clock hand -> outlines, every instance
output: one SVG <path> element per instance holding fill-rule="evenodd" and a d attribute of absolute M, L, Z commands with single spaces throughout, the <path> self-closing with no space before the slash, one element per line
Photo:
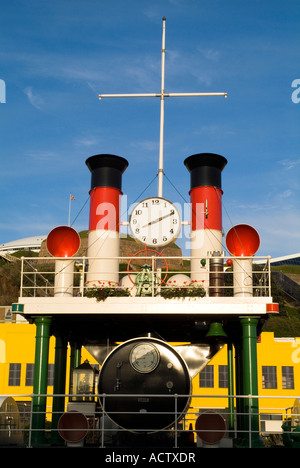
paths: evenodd
<path fill-rule="evenodd" d="M 142 226 L 143 228 L 158 222 L 172 215 L 173 215 L 173 213 L 169 213 L 169 214 L 163 216 L 155 220 L 151 221 L 143 226 Z"/>

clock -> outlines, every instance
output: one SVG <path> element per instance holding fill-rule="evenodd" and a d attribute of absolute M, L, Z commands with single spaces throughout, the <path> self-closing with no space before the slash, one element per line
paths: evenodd
<path fill-rule="evenodd" d="M 142 373 L 149 373 L 153 371 L 159 364 L 160 356 L 159 352 L 156 347 L 152 344 L 146 343 L 142 343 L 135 346 L 131 351 L 129 360 L 131 365 L 137 372 Z"/>
<path fill-rule="evenodd" d="M 167 199 L 160 197 L 149 197 L 139 202 L 132 211 L 129 222 L 130 229 L 136 241 L 142 244 L 153 247 L 162 247 L 176 240 L 180 232 L 181 226 L 181 220 L 179 212 L 175 205 Z"/>

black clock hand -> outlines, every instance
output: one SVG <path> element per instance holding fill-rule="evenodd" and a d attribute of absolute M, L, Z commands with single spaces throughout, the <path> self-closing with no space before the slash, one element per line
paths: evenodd
<path fill-rule="evenodd" d="M 163 216 L 155 220 L 151 221 L 145 225 L 141 227 L 143 227 L 143 228 L 158 222 L 172 215 L 173 215 L 173 213 L 169 213 L 169 214 Z"/>

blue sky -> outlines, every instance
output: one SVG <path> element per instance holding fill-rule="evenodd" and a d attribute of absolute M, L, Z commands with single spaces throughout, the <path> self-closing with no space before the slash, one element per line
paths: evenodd
<path fill-rule="evenodd" d="M 130 163 L 123 177 L 124 208 L 123 220 L 129 219 L 125 209 L 138 199 L 157 194 L 160 102 L 158 98 L 97 100 L 100 93 L 119 93 L 160 92 L 162 17 L 166 17 L 166 65 L 165 92 L 227 92 L 229 97 L 170 98 L 165 101 L 164 166 L 165 174 L 163 195 L 172 201 L 184 204 L 189 201 L 189 175 L 183 164 L 184 159 L 193 153 L 210 152 L 219 153 L 229 160 L 223 172 L 223 226 L 225 234 L 234 224 L 247 223 L 256 228 L 261 238 L 259 254 L 276 256 L 300 252 L 300 95 L 297 91 L 300 81 L 300 0 L 253 0 L 246 2 L 234 0 L 75 0 L 71 2 L 66 0 L 3 0 L 1 4 L 0 31 L 0 78 L 6 83 L 6 102 L 0 104 L 1 174 L 1 192 L 0 244 L 25 237 L 46 234 L 56 226 L 67 224 L 70 192 L 77 199 L 72 202 L 71 225 L 79 231 L 88 228 L 90 174 L 85 164 L 87 157 L 100 153 L 111 153 L 125 157 Z M 184 248 L 184 238 L 179 243 Z"/>

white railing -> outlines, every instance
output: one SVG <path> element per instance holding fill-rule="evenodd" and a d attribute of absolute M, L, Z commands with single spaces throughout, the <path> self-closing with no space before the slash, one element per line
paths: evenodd
<path fill-rule="evenodd" d="M 262 447 L 298 447 L 300 440 L 300 430 L 299 426 L 300 410 L 298 406 L 290 406 L 291 401 L 298 401 L 300 396 L 293 396 L 213 395 L 152 395 L 144 395 L 144 397 L 170 398 L 174 400 L 174 411 L 168 412 L 174 420 L 174 425 L 154 432 L 160 440 L 167 440 L 160 446 L 177 449 L 221 446 L 226 440 L 227 446 L 232 448 L 239 447 L 253 448 L 259 442 Z M 53 413 L 49 406 L 44 413 L 33 412 L 34 398 L 47 398 L 48 403 L 54 397 L 64 399 L 66 413 L 68 400 L 73 396 L 64 394 L 60 395 L 31 395 L 13 395 L 15 401 L 26 402 L 30 409 L 23 413 L 21 409 L 17 409 L 14 405 L 8 406 L 5 411 L 1 407 L 0 446 L 13 447 L 17 446 L 32 447 L 42 445 L 49 447 L 57 445 L 57 435 L 62 433 L 54 422 L 53 427 L 51 421 L 60 419 L 62 413 Z M 95 402 L 102 400 L 102 407 L 95 404 L 95 411 L 86 413 L 85 417 L 88 423 L 80 443 L 86 447 L 112 448 L 120 446 L 120 437 L 126 436 L 126 447 L 137 448 L 134 434 L 150 432 L 153 434 L 153 428 L 131 429 L 130 432 L 118 426 L 106 426 L 103 418 L 106 400 L 117 396 L 127 398 L 141 397 L 141 394 L 108 395 L 88 394 L 86 398 Z M 217 414 L 224 420 L 225 430 L 220 427 L 195 427 L 196 421 L 202 413 Z M 231 414 L 226 406 L 220 406 L 220 402 L 230 399 L 244 401 L 246 408 L 252 408 L 250 412 L 236 410 Z M 178 414 L 177 407 L 177 398 L 192 398 L 192 404 L 186 412 Z M 83 427 L 73 426 L 64 428 L 69 434 L 73 432 L 77 434 L 83 431 Z M 46 422 L 40 427 L 34 427 L 33 418 L 38 415 Z M 217 435 L 217 441 L 205 443 L 210 434 Z M 84 414 L 85 401 L 78 402 L 82 414 Z M 36 433 L 43 437 L 44 443 L 36 442 Z M 60 445 L 68 445 L 69 441 L 60 437 Z M 151 448 L 151 434 L 144 436 L 148 439 L 147 446 Z M 148 415 L 165 415 L 167 412 L 152 412 Z M 277 407 L 267 406 L 272 400 L 277 402 Z M 11 399 L 11 395 L 0 395 L 2 401 L 7 398 Z M 266 421 L 275 422 L 276 426 L 267 426 Z M 253 410 L 257 405 L 259 399 L 260 410 Z M 207 407 L 207 399 L 212 403 Z M 135 413 L 123 413 L 131 416 Z M 108 414 L 113 418 L 113 411 Z M 168 435 L 168 439 L 162 438 Z M 79 396 L 84 399 L 84 395 Z"/>
<path fill-rule="evenodd" d="M 154 296 L 160 294 L 196 296 L 234 296 L 237 287 L 242 295 L 245 289 L 248 295 L 259 296 L 271 296 L 271 282 L 270 257 L 254 257 L 259 263 L 251 262 L 252 257 L 211 257 L 192 259 L 193 265 L 191 271 L 191 257 L 185 257 L 145 255 L 141 256 L 105 258 L 101 259 L 104 265 L 107 260 L 116 260 L 120 270 L 113 273 L 118 280 L 102 280 L 107 275 L 111 275 L 112 271 L 93 271 L 93 278 L 99 277 L 98 281 L 88 281 L 89 265 L 96 258 L 80 257 L 72 257 L 67 259 L 67 263 L 73 262 L 72 277 L 72 284 L 67 286 L 69 296 L 85 296 L 87 291 L 91 292 L 91 288 L 109 288 L 113 296 L 113 290 L 119 291 L 127 289 L 131 295 L 137 294 L 135 282 L 140 278 L 144 265 L 149 269 L 148 279 L 150 295 Z M 70 272 L 65 270 L 65 265 L 58 269 L 55 265 L 57 261 L 66 262 L 66 258 L 36 257 L 21 257 L 21 274 L 20 297 L 53 297 L 56 293 L 55 281 L 59 275 L 65 275 L 70 281 Z M 214 269 L 211 265 L 211 261 L 222 260 L 221 270 Z M 243 268 L 243 262 L 248 260 L 252 263 L 251 272 L 247 271 L 250 266 Z M 236 273 L 231 265 L 236 260 L 238 264 L 239 273 Z M 239 277 L 241 285 L 236 286 L 235 281 L 239 282 Z"/>

